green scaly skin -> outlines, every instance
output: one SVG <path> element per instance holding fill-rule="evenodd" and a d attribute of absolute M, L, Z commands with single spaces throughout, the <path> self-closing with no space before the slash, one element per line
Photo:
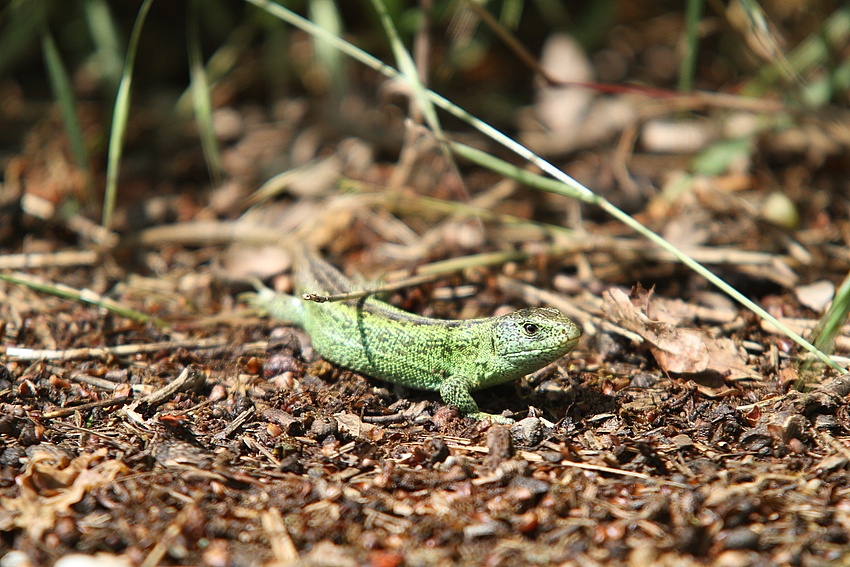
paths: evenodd
<path fill-rule="evenodd" d="M 572 350 L 582 334 L 573 322 L 555 308 L 528 308 L 497 317 L 466 320 L 439 320 L 411 314 L 372 297 L 335 302 L 319 303 L 261 288 L 257 294 L 249 294 L 248 301 L 271 316 L 304 329 L 311 339 L 315 350 L 328 361 L 381 380 L 423 390 L 439 391 L 444 402 L 456 406 L 464 416 L 510 424 L 512 419 L 482 412 L 471 395 L 472 391 L 512 381 L 544 367 Z M 305 248 L 296 249 L 296 293 L 332 295 L 353 291 L 352 283 L 335 268 Z"/>

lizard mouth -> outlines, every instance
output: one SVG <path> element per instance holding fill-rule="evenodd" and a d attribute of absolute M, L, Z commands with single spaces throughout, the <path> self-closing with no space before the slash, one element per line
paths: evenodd
<path fill-rule="evenodd" d="M 546 359 L 547 363 L 555 360 L 566 354 L 576 346 L 579 340 L 580 336 L 575 336 L 567 341 L 559 343 L 550 347 L 545 347 L 527 348 L 505 353 L 504 356 L 510 360 L 518 360 L 528 358 L 530 355 L 534 357 L 540 357 L 540 359 Z"/>

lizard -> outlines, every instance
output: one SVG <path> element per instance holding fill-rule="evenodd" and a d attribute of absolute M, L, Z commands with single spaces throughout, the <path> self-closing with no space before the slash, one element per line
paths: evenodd
<path fill-rule="evenodd" d="M 480 411 L 470 392 L 516 380 L 560 358 L 575 347 L 581 335 L 579 328 L 557 309 L 547 307 L 527 308 L 494 317 L 460 320 L 434 319 L 410 313 L 372 296 L 341 301 L 319 302 L 309 299 L 317 294 L 335 295 L 353 292 L 355 286 L 348 278 L 305 245 L 293 246 L 295 295 L 277 293 L 261 284 L 257 285 L 257 293 L 247 293 L 245 299 L 263 314 L 303 329 L 309 337 L 316 352 L 330 362 L 380 380 L 422 390 L 438 391 L 444 403 L 455 405 L 463 416 L 501 423 L 512 423 L 513 419 Z"/>

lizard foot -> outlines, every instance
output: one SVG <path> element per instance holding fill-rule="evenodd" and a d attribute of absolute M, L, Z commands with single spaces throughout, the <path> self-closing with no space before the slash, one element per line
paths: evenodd
<path fill-rule="evenodd" d="M 515 423 L 515 420 L 504 416 L 483 412 L 479 412 L 468 414 L 467 417 L 471 417 L 477 420 L 488 420 L 494 423 L 503 424 L 511 424 Z"/>
<path fill-rule="evenodd" d="M 275 296 L 275 292 L 266 286 L 258 278 L 252 278 L 251 282 L 257 292 L 246 292 L 240 293 L 237 297 L 239 301 L 248 305 L 262 312 L 266 312 L 269 305 Z"/>

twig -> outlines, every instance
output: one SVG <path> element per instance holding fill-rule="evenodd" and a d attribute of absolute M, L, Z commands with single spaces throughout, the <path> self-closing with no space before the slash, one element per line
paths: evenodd
<path fill-rule="evenodd" d="M 93 358 L 121 357 L 144 353 L 157 352 L 163 350 L 172 350 L 177 348 L 198 349 L 210 349 L 223 347 L 228 343 L 222 338 L 211 338 L 188 341 L 178 341 L 114 346 L 116 347 L 92 347 L 60 350 L 46 349 L 34 349 L 14 347 L 0 347 L 0 355 L 4 354 L 11 361 L 54 360 L 67 360 Z"/>
<path fill-rule="evenodd" d="M 261 514 L 261 522 L 269 543 L 276 560 L 276 567 L 283 567 L 295 564 L 298 560 L 298 552 L 287 530 L 280 512 L 277 508 L 273 507 Z"/>
<path fill-rule="evenodd" d="M 99 255 L 93 251 L 82 251 L 71 250 L 53 253 L 27 254 L 12 254 L 0 256 L 0 269 L 11 269 L 15 270 L 56 267 L 81 266 L 92 265 L 98 262 Z"/>
<path fill-rule="evenodd" d="M 235 431 L 245 423 L 248 419 L 254 415 L 256 410 L 252 407 L 239 414 L 226 428 L 214 435 L 214 439 L 221 441 L 226 439 Z"/>
<path fill-rule="evenodd" d="M 80 411 L 86 411 L 92 409 L 104 407 L 108 407 L 129 404 L 134 398 L 127 396 L 83 404 L 76 406 L 68 407 L 46 413 L 42 415 L 42 418 L 49 419 L 68 416 Z"/>
<path fill-rule="evenodd" d="M 205 383 L 206 376 L 204 372 L 198 370 L 191 366 L 187 366 L 181 373 L 178 378 L 165 386 L 140 399 L 136 405 L 144 403 L 150 406 L 158 405 L 166 400 L 171 399 L 177 392 L 195 390 Z"/>

